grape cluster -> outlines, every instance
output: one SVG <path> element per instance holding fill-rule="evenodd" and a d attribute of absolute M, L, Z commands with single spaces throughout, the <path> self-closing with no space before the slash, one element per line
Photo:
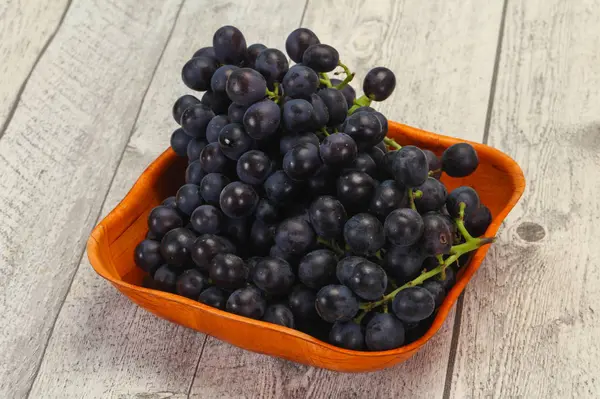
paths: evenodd
<path fill-rule="evenodd" d="M 152 288 L 173 292 L 225 311 L 299 330 L 343 348 L 378 351 L 396 348 L 422 337 L 455 280 L 456 272 L 468 259 L 469 252 L 494 240 L 482 236 L 491 222 L 491 214 L 472 187 L 460 187 L 448 193 L 439 176 L 464 177 L 475 171 L 479 162 L 473 146 L 463 143 L 451 146 L 440 156 L 412 145 L 401 146 L 388 136 L 387 117 L 370 107 L 372 101 L 385 101 L 395 89 L 395 74 L 381 66 L 368 71 L 363 81 L 364 96 L 358 97 L 348 84 L 354 77 L 333 46 L 323 44 L 311 30 L 300 28 L 289 34 L 284 47 L 294 66 L 282 51 L 259 44 L 248 45 L 240 30 L 226 25 L 215 32 L 212 47 L 200 48 L 182 68 L 182 81 L 192 90 L 205 92 L 201 98 L 186 94 L 175 101 L 171 114 L 180 126 L 171 135 L 171 146 L 177 155 L 189 158 L 183 187 L 149 213 L 147 237 L 135 248 L 135 263 L 147 273 L 145 284 Z M 333 79 L 327 74 L 337 69 L 344 79 Z"/>

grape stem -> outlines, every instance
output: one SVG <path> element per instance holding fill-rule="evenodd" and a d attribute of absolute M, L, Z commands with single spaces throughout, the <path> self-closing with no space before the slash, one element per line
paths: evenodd
<path fill-rule="evenodd" d="M 388 146 L 393 148 L 396 150 L 398 150 L 402 148 L 402 146 L 395 141 L 395 140 L 391 138 L 385 137 L 384 139 L 384 143 Z"/>
<path fill-rule="evenodd" d="M 279 83 L 274 83 L 274 91 L 270 91 L 267 87 L 266 91 L 266 95 L 273 101 L 278 104 L 280 100 L 279 91 Z"/>
<path fill-rule="evenodd" d="M 347 86 L 353 79 L 355 75 L 354 73 L 350 71 L 348 67 L 340 61 L 339 60 L 338 65 L 338 66 L 342 67 L 346 76 L 344 80 L 342 82 L 335 86 L 332 87 L 336 89 L 340 90 Z"/>
<path fill-rule="evenodd" d="M 326 138 L 328 136 L 330 136 L 330 135 L 325 127 L 322 127 L 320 130 L 321 132 L 325 134 Z"/>
<path fill-rule="evenodd" d="M 416 208 L 415 199 L 417 199 L 421 198 L 423 194 L 420 190 L 413 191 L 413 189 L 409 187 L 408 192 L 409 201 L 411 209 L 416 210 L 414 211 L 418 210 Z"/>
<path fill-rule="evenodd" d="M 331 240 L 327 240 L 322 237 L 318 236 L 317 239 L 317 243 L 318 243 L 324 246 L 341 256 L 346 252 L 339 247 L 335 241 Z"/>
<path fill-rule="evenodd" d="M 356 110 L 357 109 L 364 106 L 370 106 L 371 103 L 371 99 L 364 95 L 354 100 L 354 104 L 348 111 L 348 115 L 352 115 Z"/>

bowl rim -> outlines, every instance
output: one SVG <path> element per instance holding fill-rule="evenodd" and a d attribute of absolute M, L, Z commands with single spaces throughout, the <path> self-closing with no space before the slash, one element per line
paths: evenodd
<path fill-rule="evenodd" d="M 171 164 L 178 157 L 172 149 L 168 148 L 146 168 L 123 199 L 119 203 L 93 230 L 87 242 L 87 251 L 90 262 L 97 274 L 109 281 L 118 288 L 134 291 L 208 312 L 217 317 L 247 324 L 264 329 L 269 329 L 306 342 L 324 349 L 346 355 L 374 358 L 395 356 L 413 352 L 422 346 L 438 332 L 452 307 L 480 265 L 490 246 L 485 246 L 474 251 L 472 258 L 456 283 L 448 293 L 427 332 L 417 340 L 407 345 L 387 351 L 360 351 L 347 349 L 335 346 L 300 331 L 275 324 L 238 315 L 215 308 L 179 295 L 152 289 L 125 282 L 110 271 L 116 270 L 112 256 L 102 256 L 102 253 L 110 253 L 106 226 L 118 223 L 122 214 L 128 207 L 124 205 L 143 194 L 149 182 L 157 180 L 163 168 Z M 522 169 L 511 157 L 497 149 L 484 144 L 437 134 L 389 120 L 390 131 L 403 132 L 424 137 L 430 144 L 446 147 L 459 142 L 465 142 L 474 146 L 478 153 L 485 152 L 488 157 L 496 160 L 495 164 L 501 165 L 503 170 L 512 178 L 513 192 L 507 203 L 493 219 L 485 234 L 495 235 L 503 221 L 521 197 L 525 189 L 525 179 Z"/>

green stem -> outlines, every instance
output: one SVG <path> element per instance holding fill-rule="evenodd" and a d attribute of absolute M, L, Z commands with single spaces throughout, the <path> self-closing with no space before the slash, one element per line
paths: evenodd
<path fill-rule="evenodd" d="M 364 95 L 354 100 L 354 104 L 348 111 L 348 115 L 353 115 L 351 114 L 357 110 L 355 109 L 357 109 L 364 106 L 370 106 L 371 102 L 371 100 L 366 96 Z"/>
<path fill-rule="evenodd" d="M 325 136 L 330 136 L 330 135 L 325 127 L 322 127 L 320 130 L 321 132 L 325 134 Z"/>
<path fill-rule="evenodd" d="M 474 239 L 471 235 L 467 230 L 464 224 L 464 213 L 466 206 L 467 205 L 463 202 L 462 201 L 459 205 L 459 218 L 455 219 L 456 227 L 457 225 L 458 230 L 465 239 L 467 242 Z"/>
<path fill-rule="evenodd" d="M 402 148 L 402 146 L 398 144 L 395 140 L 391 138 L 385 137 L 384 139 L 384 143 L 388 146 L 393 148 L 396 150 L 398 150 Z"/>
<path fill-rule="evenodd" d="M 368 312 L 369 311 L 364 311 L 360 313 L 352 320 L 355 322 L 355 323 L 360 325 L 362 321 L 362 320 L 366 315 Z"/>
<path fill-rule="evenodd" d="M 416 207 L 414 199 L 415 199 L 415 196 L 412 188 L 410 188 L 408 189 L 408 193 L 410 208 L 416 211 L 417 210 Z"/>
<path fill-rule="evenodd" d="M 338 65 L 343 68 L 346 75 L 345 79 L 340 83 L 338 85 L 334 86 L 335 89 L 340 90 L 342 89 L 349 84 L 349 82 L 353 80 L 355 74 L 351 72 L 347 66 L 340 61 L 339 63 L 338 61 Z"/>
<path fill-rule="evenodd" d="M 379 260 L 383 260 L 383 257 L 380 250 L 375 253 L 375 257 Z"/>
<path fill-rule="evenodd" d="M 383 305 L 383 313 L 388 313 L 388 304 L 386 301 Z"/>

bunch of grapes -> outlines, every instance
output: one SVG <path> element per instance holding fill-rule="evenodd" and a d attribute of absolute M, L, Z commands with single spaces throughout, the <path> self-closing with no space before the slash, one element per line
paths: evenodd
<path fill-rule="evenodd" d="M 235 27 L 225 26 L 215 32 L 212 47 L 200 48 L 182 68 L 182 80 L 191 89 L 204 92 L 202 99 L 186 94 L 174 103 L 172 114 L 179 127 L 171 136 L 171 146 L 178 155 L 189 159 L 184 186 L 149 213 L 147 237 L 135 248 L 135 263 L 147 273 L 145 285 L 184 296 L 222 310 L 299 330 L 346 349 L 383 351 L 399 347 L 420 337 L 429 328 L 436 311 L 454 282 L 457 270 L 467 262 L 469 252 L 493 240 L 482 236 L 491 222 L 491 214 L 471 187 L 460 187 L 448 193 L 439 176 L 463 177 L 472 173 L 480 163 L 473 147 L 465 143 L 453 145 L 439 158 L 433 152 L 410 145 L 402 146 L 387 136 L 388 120 L 369 105 L 389 98 L 395 87 L 395 75 L 382 66 L 368 71 L 363 82 L 364 95 L 358 98 L 349 83 L 355 76 L 340 60 L 338 50 L 321 42 L 311 30 L 301 28 L 290 33 L 285 44 L 287 54 L 296 64 L 292 66 L 283 51 L 260 44 L 247 45 L 244 35 Z"/>

